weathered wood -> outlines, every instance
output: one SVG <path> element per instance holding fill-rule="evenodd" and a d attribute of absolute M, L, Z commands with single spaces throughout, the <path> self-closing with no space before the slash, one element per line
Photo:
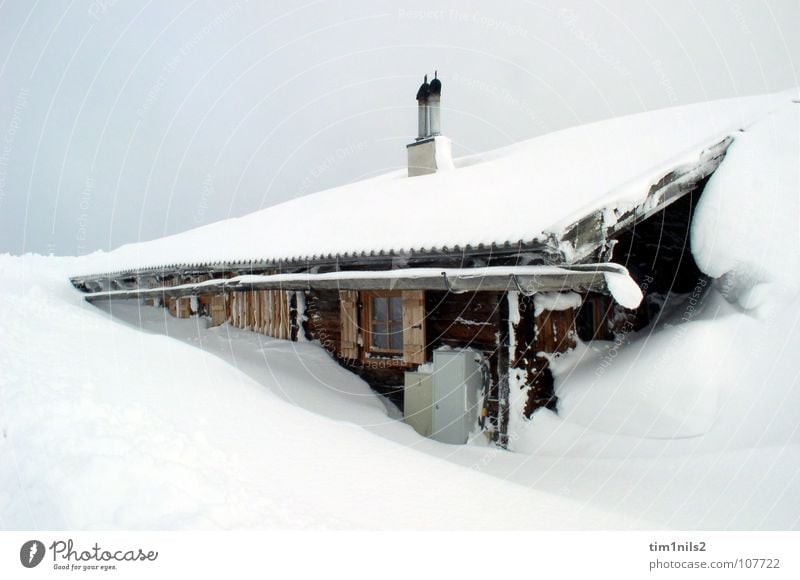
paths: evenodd
<path fill-rule="evenodd" d="M 351 290 L 342 290 L 339 292 L 340 302 L 340 340 L 339 353 L 343 358 L 355 360 L 359 358 L 358 331 L 359 327 L 359 315 L 357 306 L 358 296 L 358 292 Z"/>
<path fill-rule="evenodd" d="M 499 314 L 499 304 L 504 293 L 494 292 L 478 292 L 459 294 L 440 292 L 426 292 L 426 324 L 429 355 L 431 359 L 430 351 L 440 346 L 469 347 L 489 352 L 496 348 L 496 334 L 498 330 Z"/>
<path fill-rule="evenodd" d="M 574 328 L 576 309 L 570 309 L 555 311 L 544 310 L 536 317 L 536 327 L 537 331 L 536 340 L 537 352 L 554 353 L 562 353 L 574 348 L 576 344 L 576 334 Z"/>
<path fill-rule="evenodd" d="M 287 291 L 279 290 L 248 290 L 230 293 L 231 312 L 230 319 L 233 326 L 244 329 L 249 329 L 278 339 L 290 339 L 292 323 L 290 312 L 290 300 Z M 221 303 L 217 302 L 217 318 L 212 321 L 212 325 L 221 319 Z"/>
<path fill-rule="evenodd" d="M 211 326 L 218 326 L 224 323 L 226 319 L 226 314 L 225 295 L 221 294 L 217 294 L 213 296 L 211 303 Z"/>
<path fill-rule="evenodd" d="M 262 291 L 262 305 L 263 309 L 262 332 L 273 337 L 283 339 L 289 339 L 291 335 L 291 323 L 289 297 L 288 291 L 282 290 L 273 290 L 271 291 Z"/>
<path fill-rule="evenodd" d="M 309 340 L 316 340 L 329 352 L 336 357 L 340 356 L 340 341 L 341 333 L 340 310 L 340 303 L 338 291 L 323 290 L 325 291 L 311 291 L 305 292 L 306 310 L 305 314 L 306 318 L 303 322 L 304 333 Z"/>
<path fill-rule="evenodd" d="M 425 291 L 404 291 L 402 295 L 403 307 L 403 359 L 406 364 L 422 364 L 426 362 L 425 306 Z"/>
<path fill-rule="evenodd" d="M 510 365 L 510 372 L 522 371 L 522 384 L 517 386 L 526 391 L 526 402 L 523 415 L 529 418 L 537 408 L 544 407 L 554 409 L 557 401 L 554 390 L 554 381 L 549 366 L 549 359 L 548 355 L 565 352 L 575 347 L 577 334 L 575 328 L 576 310 L 571 308 L 557 311 L 544 310 L 536 317 L 535 312 L 535 300 L 533 296 L 518 295 L 519 322 L 512 325 L 514 351 Z"/>

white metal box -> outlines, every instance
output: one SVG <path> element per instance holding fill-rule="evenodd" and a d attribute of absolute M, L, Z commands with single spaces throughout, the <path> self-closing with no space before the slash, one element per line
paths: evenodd
<path fill-rule="evenodd" d="M 434 353 L 432 439 L 442 442 L 454 444 L 465 444 L 470 433 L 476 425 L 478 416 L 478 397 L 483 378 L 479 362 L 475 360 L 475 352 L 466 350 L 438 350 Z"/>
<path fill-rule="evenodd" d="M 432 431 L 433 382 L 431 373 L 415 372 L 405 372 L 404 402 L 404 422 L 410 425 L 421 435 L 430 438 Z"/>

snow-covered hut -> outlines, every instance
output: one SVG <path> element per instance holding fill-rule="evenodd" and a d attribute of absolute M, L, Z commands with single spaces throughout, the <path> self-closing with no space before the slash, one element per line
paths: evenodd
<path fill-rule="evenodd" d="M 301 197 L 254 213 L 149 242 L 129 245 L 91 259 L 92 269 L 70 279 L 91 301 L 134 298 L 169 308 L 173 316 L 207 316 L 209 325 L 229 324 L 287 340 L 317 340 L 335 358 L 397 404 L 417 429 L 447 442 L 459 442 L 480 431 L 502 446 L 509 440 L 509 414 L 519 412 L 528 417 L 539 407 L 559 408 L 549 367 L 553 358 L 584 341 L 611 340 L 648 324 L 673 294 L 692 293 L 705 281 L 690 252 L 689 229 L 693 212 L 707 182 L 740 132 L 782 101 L 780 95 L 740 98 L 638 114 L 563 130 L 493 152 L 452 160 L 449 140 L 440 134 L 440 79 L 426 82 L 418 90 L 418 136 L 408 147 L 409 168 L 364 181 Z M 445 381 L 426 376 L 447 376 L 454 363 L 442 353 L 462 353 L 467 365 Z M 464 417 L 437 419 L 435 408 L 461 408 Z"/>

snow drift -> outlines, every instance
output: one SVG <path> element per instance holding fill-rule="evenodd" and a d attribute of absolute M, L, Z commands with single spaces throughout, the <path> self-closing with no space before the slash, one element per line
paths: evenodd
<path fill-rule="evenodd" d="M 167 238 L 81 259 L 0 256 L 0 320 L 6 340 L 0 358 L 0 525 L 11 529 L 126 528 L 614 528 L 794 529 L 800 527 L 800 438 L 795 409 L 800 408 L 800 277 L 798 231 L 798 105 L 785 94 L 682 107 L 568 130 L 461 162 L 446 173 L 406 180 L 394 175 L 311 196 L 254 214 Z M 727 131 L 739 131 L 727 157 L 708 184 L 692 224 L 692 247 L 700 267 L 714 279 L 700 293 L 675 300 L 658 325 L 611 342 L 584 345 L 552 361 L 561 408 L 558 415 L 542 409 L 512 435 L 512 453 L 481 446 L 447 446 L 422 438 L 396 420 L 375 395 L 312 344 L 293 345 L 225 327 L 209 332 L 199 319 L 177 320 L 158 310 L 122 305 L 109 315 L 85 303 L 67 281 L 67 275 L 175 262 L 351 251 L 364 247 L 448 244 L 526 237 L 584 207 L 636 191 L 618 187 L 669 157 Z M 384 207 L 402 194 L 432 206 L 403 237 L 393 230 L 357 231 L 337 207 Z M 440 220 L 452 207 L 489 191 L 496 202 L 474 222 Z M 317 227 L 306 239 L 293 236 L 291 216 L 312 215 Z M 638 296 L 623 280 L 609 280 L 631 304 Z M 533 192 L 544 192 L 559 203 L 542 204 Z"/>

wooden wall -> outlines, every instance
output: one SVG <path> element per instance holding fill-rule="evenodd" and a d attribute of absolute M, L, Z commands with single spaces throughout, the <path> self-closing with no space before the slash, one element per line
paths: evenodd
<path fill-rule="evenodd" d="M 442 346 L 458 348 L 472 348 L 483 353 L 489 367 L 492 380 L 492 403 L 496 408 L 497 390 L 501 366 L 500 359 L 505 350 L 499 346 L 506 340 L 502 329 L 506 324 L 505 319 L 507 308 L 502 292 L 483 292 L 459 294 L 428 291 L 425 295 L 425 334 L 427 342 L 425 350 L 426 363 L 431 361 L 433 350 Z M 340 321 L 341 311 L 339 290 L 316 290 L 306 292 L 306 320 L 303 326 L 307 337 L 311 340 L 317 340 L 346 368 L 360 375 L 377 391 L 387 396 L 401 407 L 405 371 L 416 369 L 418 365 L 404 363 L 403 359 L 364 359 L 353 352 L 352 348 L 343 348 Z M 354 341 L 348 340 L 348 346 Z"/>
<path fill-rule="evenodd" d="M 306 308 L 306 316 L 302 326 L 308 340 L 316 340 L 344 367 L 362 377 L 374 390 L 387 397 L 402 409 L 402 388 L 404 384 L 404 372 L 410 368 L 400 361 L 388 359 L 369 359 L 362 361 L 360 356 L 353 356 L 351 351 L 342 349 L 340 294 L 338 290 L 314 290 L 305 292 Z"/>
<path fill-rule="evenodd" d="M 488 430 L 499 430 L 497 422 L 500 400 L 500 383 L 504 378 L 507 367 L 507 356 L 506 335 L 508 310 L 504 292 L 470 292 L 461 294 L 428 291 L 426 295 L 426 322 L 428 345 L 428 360 L 432 360 L 432 351 L 446 345 L 455 348 L 471 348 L 482 353 L 488 366 L 490 381 L 486 406 L 489 419 L 494 425 L 487 425 Z"/>
<path fill-rule="evenodd" d="M 549 354 L 562 353 L 575 348 L 577 335 L 575 325 L 577 309 L 570 309 L 554 311 L 544 310 L 536 317 L 533 297 L 518 295 L 519 322 L 513 325 L 513 341 L 514 349 L 509 362 L 509 368 L 523 371 L 523 388 L 527 390 L 527 395 L 524 415 L 529 418 L 537 408 L 544 407 L 556 409 L 557 399 L 554 390 L 554 381 L 549 366 Z"/>
<path fill-rule="evenodd" d="M 293 293 L 282 290 L 247 290 L 230 293 L 230 317 L 231 325 L 239 328 L 248 329 L 273 337 L 283 339 L 290 339 L 292 335 L 292 325 L 290 304 Z"/>

